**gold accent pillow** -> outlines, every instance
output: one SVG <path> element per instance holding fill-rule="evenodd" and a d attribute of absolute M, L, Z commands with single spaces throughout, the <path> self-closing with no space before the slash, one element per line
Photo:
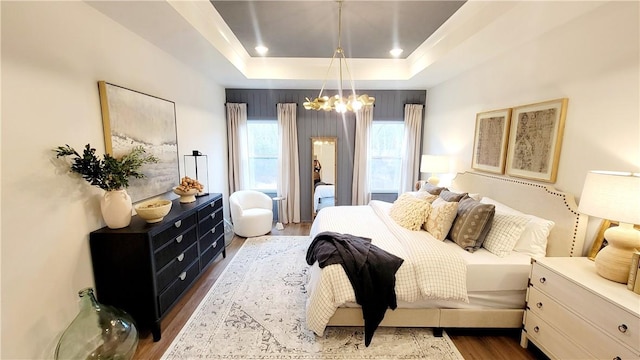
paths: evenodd
<path fill-rule="evenodd" d="M 444 240 L 448 233 L 457 214 L 458 204 L 457 202 L 448 202 L 441 198 L 436 198 L 432 204 L 427 220 L 423 225 L 423 229 L 430 233 L 434 237 L 439 240 Z"/>

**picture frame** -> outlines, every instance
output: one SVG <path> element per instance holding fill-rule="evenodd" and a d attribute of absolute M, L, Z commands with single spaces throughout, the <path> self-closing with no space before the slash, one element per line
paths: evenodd
<path fill-rule="evenodd" d="M 557 175 L 568 101 L 567 97 L 543 102 L 516 107 L 512 108 L 512 121 L 509 138 L 506 172 L 511 176 L 546 182 L 555 183 Z"/>
<path fill-rule="evenodd" d="M 472 168 L 477 170 L 494 173 L 503 174 L 504 172 L 508 140 L 511 118 L 511 108 L 503 109 L 477 113 L 476 120 L 472 161 Z"/>
<path fill-rule="evenodd" d="M 604 236 L 605 231 L 611 227 L 619 226 L 619 222 L 611 220 L 604 219 L 601 224 L 598 232 L 595 238 L 587 257 L 591 260 L 595 260 L 595 258 L 599 251 L 608 245 L 608 244 Z M 634 225 L 635 229 L 640 231 L 640 225 Z"/>
<path fill-rule="evenodd" d="M 127 190 L 133 203 L 171 191 L 173 187 L 179 184 L 180 177 L 179 172 L 175 103 L 171 101 L 103 81 L 99 81 L 98 84 L 103 124 L 106 152 L 113 156 L 118 158 L 130 152 L 134 146 L 143 146 L 146 152 L 158 157 L 158 163 L 144 164 L 140 172 L 146 176 L 141 179 L 131 178 Z"/>

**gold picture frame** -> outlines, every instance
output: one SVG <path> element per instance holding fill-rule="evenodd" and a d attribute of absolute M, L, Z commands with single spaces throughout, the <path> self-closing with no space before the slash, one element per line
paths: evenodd
<path fill-rule="evenodd" d="M 605 219 L 601 224 L 598 232 L 595 238 L 587 257 L 591 260 L 595 260 L 595 258 L 599 251 L 608 245 L 604 236 L 605 231 L 611 227 L 619 226 L 619 222 Z M 640 230 L 640 225 L 634 225 L 634 229 Z"/>
<path fill-rule="evenodd" d="M 504 173 L 506 155 L 511 116 L 511 108 L 503 109 L 477 113 L 476 118 L 472 163 L 472 168 L 477 170 L 500 174 Z"/>
<path fill-rule="evenodd" d="M 141 179 L 132 178 L 129 182 L 128 192 L 133 202 L 139 201 L 171 191 L 178 184 L 180 179 L 175 106 L 174 102 L 129 89 L 100 80 L 98 84 L 102 115 L 106 152 L 115 157 L 119 157 L 130 152 L 134 146 L 143 146 L 146 152 L 152 154 L 158 158 L 159 162 L 142 165 L 141 172 L 146 176 Z"/>
<path fill-rule="evenodd" d="M 512 110 L 512 115 L 506 166 L 506 173 L 511 176 L 546 182 L 555 183 L 557 174 L 568 102 L 567 97 L 543 102 L 515 107 Z"/>

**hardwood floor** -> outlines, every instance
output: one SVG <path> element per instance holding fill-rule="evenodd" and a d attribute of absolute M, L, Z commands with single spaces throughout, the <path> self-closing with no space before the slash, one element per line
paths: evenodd
<path fill-rule="evenodd" d="M 219 257 L 168 314 L 161 322 L 162 334 L 160 341 L 154 343 L 150 331 L 141 330 L 138 347 L 134 359 L 159 359 L 185 324 L 209 290 L 244 243 L 244 238 L 236 236 L 226 249 L 227 254 L 226 258 Z M 521 348 L 519 344 L 520 338 L 520 329 L 497 330 L 493 329 L 447 329 L 446 331 L 460 352 L 466 360 L 482 359 L 503 360 L 548 359 L 531 344 L 528 349 Z M 271 235 L 285 235 L 296 236 L 309 234 L 310 223 L 302 223 L 300 224 L 289 224 L 281 231 L 272 228 Z"/>

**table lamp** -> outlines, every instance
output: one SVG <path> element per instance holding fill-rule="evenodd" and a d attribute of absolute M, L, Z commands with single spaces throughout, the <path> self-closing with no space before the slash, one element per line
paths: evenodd
<path fill-rule="evenodd" d="M 578 211 L 596 217 L 620 222 L 618 227 L 611 227 L 605 231 L 604 236 L 608 244 L 595 256 L 595 265 L 597 273 L 601 276 L 610 280 L 627 284 L 633 252 L 640 249 L 640 231 L 634 229 L 634 224 L 640 224 L 640 174 L 625 172 L 591 171 L 587 175 L 580 200 Z"/>
<path fill-rule="evenodd" d="M 435 186 L 439 184 L 440 180 L 436 175 L 442 173 L 447 173 L 449 170 L 449 159 L 447 156 L 437 155 L 421 155 L 420 173 L 431 173 L 431 177 L 428 178 L 427 182 Z"/>

